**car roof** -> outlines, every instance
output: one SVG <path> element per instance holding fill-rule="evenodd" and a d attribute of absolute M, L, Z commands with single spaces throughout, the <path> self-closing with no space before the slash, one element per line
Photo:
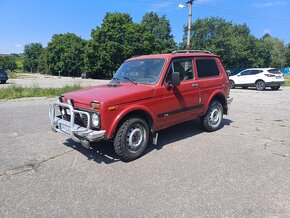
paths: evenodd
<path fill-rule="evenodd" d="M 211 53 L 207 53 L 198 52 L 194 53 L 173 53 L 161 54 L 157 54 L 145 55 L 135 56 L 127 60 L 149 59 L 154 58 L 158 58 L 171 59 L 177 57 L 217 57 L 217 56 Z"/>
<path fill-rule="evenodd" d="M 243 71 L 248 70 L 265 70 L 278 69 L 276 68 L 246 68 L 248 69 L 244 69 Z M 241 72 L 242 72 L 242 71 L 241 70 Z"/>

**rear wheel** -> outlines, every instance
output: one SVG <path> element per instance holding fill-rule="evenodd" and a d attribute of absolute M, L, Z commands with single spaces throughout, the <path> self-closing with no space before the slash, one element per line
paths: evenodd
<path fill-rule="evenodd" d="M 281 87 L 279 86 L 275 86 L 270 88 L 273 90 L 277 90 Z"/>
<path fill-rule="evenodd" d="M 223 118 L 223 108 L 220 102 L 215 100 L 216 101 L 211 102 L 210 106 L 209 106 L 207 111 L 205 115 L 201 118 L 202 125 L 205 130 L 211 132 L 219 129 L 221 125 Z"/>
<path fill-rule="evenodd" d="M 6 83 L 6 80 L 1 80 L 1 83 L 4 84 Z"/>
<path fill-rule="evenodd" d="M 116 153 L 120 158 L 121 160 L 126 161 L 131 161 L 138 158 L 142 155 L 146 148 L 148 144 L 149 140 L 149 127 L 147 123 L 143 118 L 136 116 L 131 116 L 133 117 L 128 117 L 121 125 L 117 131 L 116 136 L 114 140 L 114 148 Z"/>
<path fill-rule="evenodd" d="M 265 82 L 261 80 L 260 80 L 256 82 L 256 89 L 259 91 L 264 91 L 266 87 Z"/>
<path fill-rule="evenodd" d="M 230 89 L 234 89 L 235 87 L 235 82 L 232 80 L 230 80 L 229 83 Z"/>

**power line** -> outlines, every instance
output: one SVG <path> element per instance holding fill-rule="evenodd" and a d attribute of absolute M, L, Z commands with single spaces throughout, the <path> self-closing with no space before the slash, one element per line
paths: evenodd
<path fill-rule="evenodd" d="M 215 12 L 221 12 L 245 18 L 258 19 L 262 20 L 266 20 L 278 23 L 281 23 L 290 24 L 290 19 L 278 17 L 267 16 L 263 15 L 259 15 L 250 13 L 246 13 L 239 11 L 225 8 L 221 8 L 212 6 L 208 6 L 199 4 L 193 4 L 193 7 L 203 10 L 209 10 Z M 162 1 L 158 2 L 154 1 L 140 0 L 133 0 L 135 1 L 129 0 L 122 0 L 132 3 L 141 3 L 151 5 L 158 4 L 162 4 Z M 182 2 L 182 1 L 176 0 L 176 5 L 178 2 Z"/>
<path fill-rule="evenodd" d="M 289 19 L 274 17 L 269 16 L 259 15 L 248 13 L 242 13 L 239 11 L 237 11 L 229 9 L 221 8 L 210 6 L 199 5 L 195 5 L 193 6 L 202 10 L 210 10 L 216 12 L 221 12 L 231 14 L 235 16 L 237 16 L 245 18 L 251 18 L 256 19 L 269 20 L 273 22 L 276 22 L 290 24 L 290 20 Z"/>

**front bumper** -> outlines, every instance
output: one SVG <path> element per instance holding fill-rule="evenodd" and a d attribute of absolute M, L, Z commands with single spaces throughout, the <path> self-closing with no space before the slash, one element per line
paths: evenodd
<path fill-rule="evenodd" d="M 74 141 L 79 143 L 85 140 L 88 141 L 98 141 L 104 138 L 107 131 L 103 130 L 94 130 L 90 129 L 90 123 L 91 117 L 90 113 L 89 113 L 85 111 L 75 110 L 72 105 L 68 104 L 62 103 L 59 101 L 55 101 L 55 102 L 51 104 L 49 110 L 49 114 L 51 125 L 51 127 L 54 132 L 58 132 L 72 138 Z M 75 114 L 78 114 L 76 113 L 86 115 L 88 119 L 87 126 L 85 127 L 75 124 Z M 70 110 L 70 120 L 66 120 L 62 119 L 62 116 L 56 116 L 56 109 L 60 107 L 63 108 Z"/>

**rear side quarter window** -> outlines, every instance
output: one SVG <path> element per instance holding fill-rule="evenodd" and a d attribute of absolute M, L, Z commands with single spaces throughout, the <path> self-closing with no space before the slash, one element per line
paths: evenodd
<path fill-rule="evenodd" d="M 220 73 L 216 62 L 215 59 L 205 58 L 207 59 L 196 59 L 196 64 L 198 77 L 200 78 L 215 77 L 220 75 Z"/>

